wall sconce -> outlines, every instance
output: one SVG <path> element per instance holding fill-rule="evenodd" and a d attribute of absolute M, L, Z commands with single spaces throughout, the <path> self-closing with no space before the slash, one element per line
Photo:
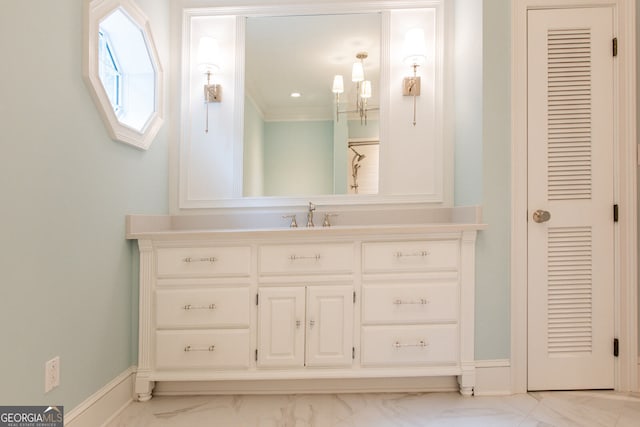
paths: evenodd
<path fill-rule="evenodd" d="M 219 71 L 218 61 L 219 55 L 219 45 L 216 39 L 209 37 L 202 37 L 200 40 L 197 55 L 197 61 L 199 68 L 203 70 L 206 76 L 206 83 L 204 86 L 204 101 L 206 105 L 206 114 L 205 133 L 208 133 L 209 127 L 209 103 L 217 102 L 221 102 L 221 85 L 211 83 L 211 77 L 213 73 Z"/>
<path fill-rule="evenodd" d="M 413 125 L 416 126 L 416 97 L 420 95 L 420 78 L 417 74 L 417 67 L 426 62 L 426 43 L 423 29 L 415 28 L 406 32 L 404 44 L 404 62 L 413 68 L 413 76 L 403 78 L 403 96 L 413 96 Z"/>
<path fill-rule="evenodd" d="M 371 81 L 365 80 L 364 67 L 364 61 L 368 56 L 368 52 L 357 52 L 356 57 L 359 61 L 355 62 L 352 67 L 352 82 L 356 83 L 356 108 L 352 110 L 339 111 L 340 94 L 344 93 L 344 80 L 342 75 L 338 75 L 334 76 L 332 91 L 335 95 L 336 109 L 336 121 L 339 121 L 339 115 L 342 114 L 356 112 L 359 116 L 362 124 L 367 124 L 367 112 L 371 110 L 377 110 L 377 108 L 370 108 L 368 105 L 368 100 L 372 95 L 372 88 Z"/>

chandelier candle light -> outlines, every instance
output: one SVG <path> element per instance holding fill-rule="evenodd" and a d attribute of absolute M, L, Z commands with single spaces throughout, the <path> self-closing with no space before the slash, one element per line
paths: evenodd
<path fill-rule="evenodd" d="M 197 55 L 197 61 L 199 69 L 203 71 L 206 76 L 206 83 L 204 86 L 204 101 L 206 105 L 206 112 L 205 133 L 208 133 L 209 127 L 209 103 L 217 102 L 221 102 L 221 85 L 211 83 L 211 77 L 213 73 L 219 71 L 220 68 L 218 64 L 219 54 L 219 48 L 218 41 L 211 37 L 202 37 L 200 40 Z"/>
<path fill-rule="evenodd" d="M 357 52 L 356 57 L 359 61 L 355 62 L 352 67 L 352 82 L 356 83 L 356 109 L 343 111 L 339 111 L 340 94 L 344 93 L 344 80 L 342 75 L 335 75 L 333 82 L 332 91 L 335 95 L 336 111 L 336 121 L 339 121 L 339 114 L 344 113 L 358 112 L 362 124 L 367 124 L 367 112 L 373 109 L 368 106 L 368 100 L 372 95 L 372 86 L 370 80 L 365 80 L 364 67 L 364 61 L 368 56 L 368 52 Z"/>
<path fill-rule="evenodd" d="M 420 95 L 420 78 L 417 74 L 417 68 L 426 62 L 426 46 L 424 30 L 420 28 L 416 28 L 409 30 L 406 34 L 404 44 L 404 62 L 413 68 L 413 76 L 403 78 L 403 96 L 413 96 L 413 126 L 416 126 L 416 97 Z"/>

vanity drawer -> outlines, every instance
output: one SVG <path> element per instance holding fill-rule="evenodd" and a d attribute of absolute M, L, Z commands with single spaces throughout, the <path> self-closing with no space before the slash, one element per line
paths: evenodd
<path fill-rule="evenodd" d="M 250 364 L 250 333 L 248 329 L 199 331 L 156 331 L 156 367 L 161 369 L 172 368 L 230 368 L 247 369 Z"/>
<path fill-rule="evenodd" d="M 456 364 L 458 359 L 458 326 L 454 324 L 439 325 L 387 326 L 366 326 L 362 328 L 362 338 L 363 344 L 361 361 L 363 365 L 401 365 L 444 364 Z"/>
<path fill-rule="evenodd" d="M 363 286 L 363 296 L 362 315 L 363 323 L 420 323 L 438 321 L 446 321 L 453 322 L 457 321 L 459 308 L 459 292 L 457 282 L 447 283 L 383 284 L 367 285 Z"/>
<path fill-rule="evenodd" d="M 157 248 L 157 277 L 216 277 L 249 276 L 250 270 L 251 251 L 250 247 L 195 247 L 191 248 Z"/>
<path fill-rule="evenodd" d="M 156 294 L 156 324 L 158 328 L 221 327 L 249 327 L 251 301 L 248 287 L 239 288 L 223 288 L 199 290 L 158 290 Z"/>
<path fill-rule="evenodd" d="M 363 268 L 365 273 L 380 272 L 386 272 L 417 271 L 435 269 L 457 269 L 459 254 L 459 242 L 455 240 L 435 240 L 431 241 L 411 241 L 363 243 Z"/>
<path fill-rule="evenodd" d="M 349 273 L 353 270 L 354 256 L 354 247 L 352 243 L 324 243 L 320 244 L 284 245 L 271 245 L 259 247 L 259 266 L 261 274 L 297 274 L 320 273 Z"/>

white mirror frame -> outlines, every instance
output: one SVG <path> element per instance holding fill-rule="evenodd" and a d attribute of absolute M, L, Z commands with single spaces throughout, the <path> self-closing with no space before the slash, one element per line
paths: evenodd
<path fill-rule="evenodd" d="M 85 3 L 84 14 L 83 49 L 83 76 L 90 90 L 91 95 L 98 109 L 110 136 L 115 140 L 132 145 L 143 150 L 148 149 L 163 123 L 163 89 L 164 81 L 163 72 L 148 20 L 142 10 L 131 0 L 91 0 Z M 154 111 L 141 132 L 121 123 L 115 113 L 99 76 L 98 34 L 101 21 L 119 8 L 122 9 L 141 30 L 155 72 L 154 99 L 155 106 Z"/>
<path fill-rule="evenodd" d="M 174 86 L 179 88 L 180 106 L 181 115 L 174 117 L 170 173 L 170 209 L 172 213 L 202 212 L 207 209 L 250 209 L 305 205 L 310 199 L 319 204 L 336 206 L 407 205 L 452 206 L 453 202 L 453 86 L 447 70 L 451 70 L 452 15 L 450 6 L 441 0 L 411 0 L 400 2 L 354 0 L 342 3 L 307 2 L 300 4 L 263 5 L 259 6 L 227 0 L 178 0 L 174 5 L 174 28 L 180 28 L 180 37 L 173 40 L 174 55 L 183 59 L 179 65 L 180 74 L 175 76 Z M 243 66 L 244 18 L 254 16 L 379 12 L 384 14 L 396 10 L 407 10 L 424 8 L 437 8 L 437 35 L 439 48 L 436 54 L 440 92 L 435 96 L 438 107 L 436 132 L 440 135 L 435 154 L 435 191 L 428 194 L 384 194 L 384 183 L 380 187 L 383 194 L 371 195 L 318 195 L 283 197 L 243 197 L 235 184 L 232 191 L 234 195 L 217 199 L 191 194 L 188 183 L 196 181 L 189 171 L 191 166 L 189 162 L 191 121 L 200 119 L 201 113 L 193 114 L 189 103 L 192 90 L 190 76 L 192 72 L 190 67 L 191 19 L 198 17 L 235 17 L 236 21 L 233 33 L 237 43 L 238 54 L 235 60 L 234 82 L 226 87 L 231 87 L 232 96 L 226 92 L 224 109 L 234 102 L 238 105 L 244 105 L 244 71 Z M 243 109 L 237 109 L 232 113 L 233 123 L 225 136 L 229 140 L 236 140 L 242 133 Z M 383 36 L 381 57 L 385 68 L 384 61 L 389 61 L 388 18 L 383 24 Z M 389 114 L 381 118 L 380 139 L 388 142 Z M 392 81 L 381 72 L 381 91 L 388 93 L 390 85 L 396 87 L 400 82 Z M 234 153 L 236 182 L 241 182 L 242 157 Z M 381 110 L 389 111 L 391 99 L 381 99 Z M 381 157 L 388 156 L 389 144 L 381 147 Z M 408 66 L 403 73 L 409 74 Z"/>

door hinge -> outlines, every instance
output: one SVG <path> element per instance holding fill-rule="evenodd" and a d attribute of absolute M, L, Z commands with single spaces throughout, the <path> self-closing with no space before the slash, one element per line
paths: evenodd
<path fill-rule="evenodd" d="M 259 303 L 259 294 L 256 294 L 256 305 L 260 304 Z"/>
<path fill-rule="evenodd" d="M 614 222 L 618 222 L 619 218 L 619 208 L 618 204 L 614 204 L 613 209 L 613 218 Z"/>
<path fill-rule="evenodd" d="M 353 295 L 353 302 L 355 305 L 356 299 L 356 293 L 354 290 Z"/>
<path fill-rule="evenodd" d="M 614 357 L 619 357 L 619 340 L 618 338 L 614 338 L 613 345 L 613 353 Z"/>
<path fill-rule="evenodd" d="M 352 347 L 352 359 L 355 360 L 355 347 Z"/>
<path fill-rule="evenodd" d="M 256 349 L 255 352 L 255 361 L 259 360 L 258 359 L 258 349 Z"/>
<path fill-rule="evenodd" d="M 612 39 L 612 49 L 613 57 L 617 57 L 618 55 L 618 41 L 617 37 Z"/>

